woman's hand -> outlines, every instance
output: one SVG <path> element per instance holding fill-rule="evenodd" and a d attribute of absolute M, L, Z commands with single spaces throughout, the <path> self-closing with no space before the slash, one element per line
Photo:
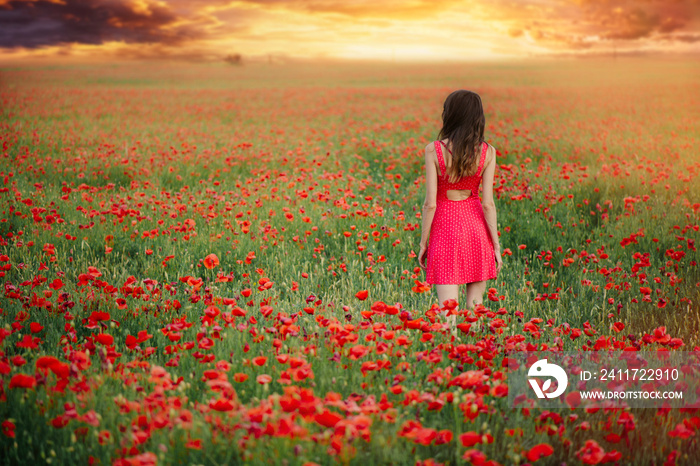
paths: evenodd
<path fill-rule="evenodd" d="M 500 249 L 497 249 L 493 252 L 495 252 L 495 258 L 497 266 L 496 269 L 497 274 L 499 273 L 502 267 L 503 263 L 500 251 Z"/>
<path fill-rule="evenodd" d="M 427 253 L 427 245 L 423 244 L 420 245 L 420 250 L 418 256 L 419 265 L 425 272 L 427 269 L 426 261 L 427 259 L 426 257 Z"/>

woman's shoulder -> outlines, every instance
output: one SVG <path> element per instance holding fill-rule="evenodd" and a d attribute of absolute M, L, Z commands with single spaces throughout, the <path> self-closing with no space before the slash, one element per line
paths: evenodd
<path fill-rule="evenodd" d="M 439 141 L 436 140 L 429 143 L 425 146 L 425 154 L 426 160 L 430 160 L 437 164 L 439 160 L 438 161 L 438 157 L 437 146 Z"/>
<path fill-rule="evenodd" d="M 496 158 L 497 156 L 497 149 L 490 143 L 486 141 L 483 142 L 486 144 L 487 148 L 485 156 L 485 160 L 484 164 L 487 165 L 491 160 Z"/>
<path fill-rule="evenodd" d="M 438 170 L 439 174 L 439 161 L 436 150 L 434 145 L 436 141 L 432 142 L 427 144 L 425 148 L 425 154 L 424 156 L 426 165 L 429 164 L 435 165 Z"/>

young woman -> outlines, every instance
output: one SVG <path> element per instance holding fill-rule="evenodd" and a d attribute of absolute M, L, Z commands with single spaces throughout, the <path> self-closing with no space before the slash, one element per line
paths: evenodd
<path fill-rule="evenodd" d="M 497 232 L 497 217 L 493 194 L 493 183 L 496 160 L 496 149 L 484 141 L 485 118 L 481 100 L 478 94 L 465 90 L 458 90 L 451 93 L 444 102 L 442 117 L 443 125 L 438 135 L 438 140 L 425 146 L 426 187 L 427 191 L 422 214 L 422 233 L 418 258 L 421 268 L 426 271 L 426 282 L 436 286 L 439 303 L 443 307 L 446 300 L 453 299 L 459 303 L 459 284 L 467 284 L 466 308 L 471 308 L 482 301 L 487 280 L 496 278 L 502 266 L 499 240 Z M 483 178 L 483 201 L 479 197 L 479 185 Z M 449 322 L 454 328 L 456 318 L 452 315 Z"/>

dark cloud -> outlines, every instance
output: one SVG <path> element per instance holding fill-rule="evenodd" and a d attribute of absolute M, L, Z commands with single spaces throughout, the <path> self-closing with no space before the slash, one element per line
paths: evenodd
<path fill-rule="evenodd" d="M 122 41 L 130 43 L 158 43 L 174 45 L 198 37 L 196 31 L 186 26 L 174 26 L 179 17 L 164 3 L 90 0 L 62 0 L 61 2 L 40 0 L 38 1 L 12 1 L 0 2 L 0 47 L 23 47 L 30 48 L 67 43 L 99 44 L 108 41 Z"/>
<path fill-rule="evenodd" d="M 661 40 L 670 41 L 679 41 L 683 42 L 690 43 L 700 42 L 700 34 L 676 34 L 672 35 L 666 35 L 661 37 Z"/>

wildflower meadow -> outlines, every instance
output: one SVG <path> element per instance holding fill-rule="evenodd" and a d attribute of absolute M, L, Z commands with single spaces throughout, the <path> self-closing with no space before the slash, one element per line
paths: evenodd
<path fill-rule="evenodd" d="M 644 409 L 594 407 L 577 397 L 567 397 L 567 410 L 545 410 L 524 399 L 516 409 L 509 406 L 505 351 L 624 349 L 630 351 L 700 351 L 700 276 L 696 243 L 700 234 L 699 65 L 691 61 L 620 58 L 501 64 L 223 64 L 139 64 L 3 66 L 0 70 L 0 277 L 0 455 L 2 464 L 400 464 L 423 465 L 625 464 L 694 465 L 700 457 L 700 407 Z M 444 97 L 457 88 L 476 90 L 485 102 L 486 140 L 498 149 L 494 191 L 504 266 L 474 310 L 456 302 L 439 303 L 417 262 L 425 187 L 424 147 L 437 138 Z M 457 314 L 457 332 L 452 334 L 440 309 Z"/>

